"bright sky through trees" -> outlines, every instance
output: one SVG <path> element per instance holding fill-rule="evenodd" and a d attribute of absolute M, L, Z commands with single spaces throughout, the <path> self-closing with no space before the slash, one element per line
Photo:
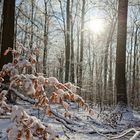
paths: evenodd
<path fill-rule="evenodd" d="M 105 27 L 102 19 L 94 19 L 90 20 L 90 21 L 87 25 L 88 27 L 87 28 L 91 31 L 95 33 L 101 33 L 104 29 Z"/>

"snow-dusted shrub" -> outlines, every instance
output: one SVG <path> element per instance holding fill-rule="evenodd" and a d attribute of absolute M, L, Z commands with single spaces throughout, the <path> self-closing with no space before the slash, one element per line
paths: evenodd
<path fill-rule="evenodd" d="M 38 102 L 34 105 L 43 109 L 47 109 L 50 115 L 51 110 L 50 108 L 50 104 L 60 104 L 64 108 L 66 112 L 63 114 L 68 114 L 68 109 L 70 108 L 68 102 L 72 102 L 70 101 L 77 103 L 81 107 L 87 111 L 91 114 L 94 114 L 90 112 L 93 112 L 88 105 L 84 100 L 82 97 L 75 93 L 73 92 L 76 92 L 76 88 L 73 84 L 69 83 L 71 82 L 62 84 L 54 77 L 52 77 L 46 78 L 42 76 L 36 76 L 32 74 L 20 74 L 17 72 L 16 71 L 18 71 L 17 65 L 18 63 L 16 65 L 13 63 L 9 63 L 5 65 L 4 65 L 2 70 L 0 73 L 1 74 L 0 76 L 2 79 L 5 75 L 9 75 L 10 77 L 10 85 L 9 89 L 11 89 L 13 88 L 21 91 L 24 96 L 29 96 L 36 100 Z M 54 91 L 50 93 L 49 94 L 49 98 L 44 88 L 46 86 L 47 86 L 54 89 Z M 14 70 L 15 72 L 14 74 L 12 73 L 11 75 L 11 70 Z M 66 116 L 68 115 L 63 115 Z"/>
<path fill-rule="evenodd" d="M 11 119 L 12 123 L 11 126 L 7 129 L 8 137 L 9 140 L 20 140 L 24 138 L 26 140 L 54 140 L 58 138 L 58 135 L 54 132 L 50 126 L 48 126 L 44 125 L 41 121 L 34 116 L 32 116 L 28 115 L 24 109 L 24 108 L 16 106 L 13 106 L 12 108 Z"/>
<path fill-rule="evenodd" d="M 10 49 L 6 50 L 5 55 L 10 51 L 12 51 L 15 57 L 12 63 L 5 64 L 0 72 L 0 84 L 2 84 L 5 76 L 9 76 L 10 77 L 10 81 L 9 90 L 13 90 L 19 91 L 22 96 L 27 96 L 33 99 L 35 103 L 33 106 L 36 107 L 41 110 L 44 111 L 45 115 L 51 116 L 52 115 L 56 115 L 54 111 L 52 109 L 52 105 L 61 106 L 63 109 L 65 111 L 60 113 L 62 117 L 60 118 L 68 120 L 73 118 L 72 117 L 72 113 L 70 112 L 70 108 L 71 108 L 69 103 L 72 102 L 78 104 L 78 105 L 89 113 L 89 115 L 94 115 L 94 112 L 84 100 L 82 97 L 77 94 L 77 88 L 79 88 L 73 85 L 73 84 L 69 82 L 64 84 L 59 82 L 57 78 L 53 77 L 49 77 L 47 78 L 41 75 L 28 74 L 26 73 L 26 69 L 27 69 L 37 62 L 36 61 L 34 56 L 37 52 L 38 54 L 38 49 L 36 49 L 30 50 L 25 48 L 21 45 L 19 45 L 22 51 L 26 53 L 26 57 L 20 56 L 20 51 L 12 50 Z M 12 123 L 12 124 L 7 131 L 9 140 L 22 140 L 20 139 L 24 138 L 27 140 L 35 140 L 39 139 L 48 140 L 54 140 L 57 136 L 54 132 L 50 127 L 43 124 L 40 120 L 33 116 L 28 115 L 22 107 L 14 106 L 13 105 L 11 117 Z M 49 93 L 45 91 L 45 87 L 50 87 L 48 88 L 52 89 Z M 3 102 L 5 103 L 5 98 Z"/>

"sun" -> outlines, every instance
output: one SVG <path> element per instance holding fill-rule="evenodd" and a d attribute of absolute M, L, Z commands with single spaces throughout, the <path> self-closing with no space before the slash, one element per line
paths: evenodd
<path fill-rule="evenodd" d="M 94 19 L 90 20 L 90 21 L 87 26 L 88 26 L 88 29 L 93 32 L 95 33 L 99 33 L 103 32 L 104 28 L 104 24 L 103 20 L 99 19 Z"/>

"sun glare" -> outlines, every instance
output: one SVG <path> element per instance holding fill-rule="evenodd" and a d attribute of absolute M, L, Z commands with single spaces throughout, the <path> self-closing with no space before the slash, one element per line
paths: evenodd
<path fill-rule="evenodd" d="M 104 25 L 103 20 L 99 19 L 94 19 L 90 21 L 88 25 L 89 30 L 95 33 L 101 33 L 104 29 Z"/>

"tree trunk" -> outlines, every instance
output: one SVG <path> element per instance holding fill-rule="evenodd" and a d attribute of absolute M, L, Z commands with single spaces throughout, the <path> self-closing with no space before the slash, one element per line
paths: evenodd
<path fill-rule="evenodd" d="M 59 70 L 59 80 L 62 84 L 63 82 L 63 78 L 64 68 L 63 70 L 64 66 L 64 56 L 63 52 L 61 52 L 60 57 L 58 59 L 60 67 Z"/>
<path fill-rule="evenodd" d="M 79 77 L 79 51 L 80 53 L 79 48 L 79 39 L 80 41 L 79 36 L 79 27 L 77 23 L 77 34 L 76 32 L 77 36 L 77 46 L 76 51 L 77 51 L 76 55 L 77 53 L 76 58 L 76 63 L 77 61 L 76 70 L 76 77 L 77 85 L 78 87 L 80 82 Z"/>
<path fill-rule="evenodd" d="M 66 14 L 67 16 L 67 25 L 66 36 L 66 40 L 65 55 L 65 82 L 68 82 L 69 81 L 69 77 L 70 63 L 70 0 L 67 0 Z"/>
<path fill-rule="evenodd" d="M 31 32 L 30 30 L 31 36 L 29 46 L 31 50 L 33 46 L 33 40 L 34 34 L 33 36 L 34 31 L 34 27 L 32 26 L 34 26 L 33 22 L 34 18 L 34 0 L 31 0 L 31 18 L 30 18 L 32 22 L 31 23 Z M 26 69 L 27 71 L 27 73 L 31 74 L 32 72 L 32 67 L 30 67 Z"/>
<path fill-rule="evenodd" d="M 4 0 L 3 11 L 3 23 L 2 38 L 1 52 L 0 57 L 0 70 L 2 69 L 3 65 L 8 63 L 11 62 L 12 62 L 13 56 L 12 58 L 12 54 L 10 51 L 5 57 L 4 53 L 7 48 L 8 50 L 8 47 L 13 48 L 14 36 L 14 27 L 15 11 L 15 0 Z"/>
<path fill-rule="evenodd" d="M 129 60 L 129 79 L 128 77 L 129 83 L 128 88 L 128 92 L 130 95 L 129 101 L 131 102 L 131 97 L 132 93 L 131 95 L 132 91 L 132 61 L 133 53 L 132 52 L 133 48 L 133 44 L 134 32 L 134 25 L 132 28 L 131 39 L 130 40 L 131 46 L 129 56 L 130 57 Z"/>
<path fill-rule="evenodd" d="M 0 10 L 0 48 L 1 50 L 2 37 L 2 27 L 3 19 L 2 14 L 2 10 Z M 3 7 L 2 2 L 2 1 L 0 1 L 0 9 L 2 9 L 2 5 Z"/>
<path fill-rule="evenodd" d="M 47 2 L 48 1 L 44 0 L 45 8 L 45 17 L 44 30 L 44 46 L 43 59 L 43 73 L 46 74 L 47 64 L 47 53 L 48 49 L 47 51 L 48 37 L 48 23 L 47 25 L 48 21 L 47 23 L 48 18 L 47 7 Z"/>
<path fill-rule="evenodd" d="M 119 104 L 123 104 L 127 105 L 127 100 L 126 83 L 125 72 L 126 56 L 126 44 L 127 28 L 127 14 L 128 4 L 128 0 L 119 0 L 118 13 L 118 21 L 117 38 L 117 42 L 116 59 L 116 85 L 117 99 L 117 103 Z"/>
<path fill-rule="evenodd" d="M 33 45 L 33 22 L 31 22 L 31 34 L 30 45 L 29 43 L 30 49 L 31 49 Z M 31 21 L 33 21 L 34 17 L 34 0 L 31 0 L 31 6 L 32 4 L 31 11 Z"/>
<path fill-rule="evenodd" d="M 131 96 L 132 94 L 131 100 L 132 98 L 132 104 L 134 105 L 135 100 L 135 96 L 136 92 L 135 94 L 136 79 L 136 63 L 137 51 L 136 53 L 137 49 L 137 35 L 138 31 L 138 27 L 136 24 L 136 27 L 134 37 L 135 37 L 134 40 L 135 38 L 134 45 L 134 52 L 133 57 L 134 55 L 133 64 L 133 69 L 132 82 L 132 91 Z"/>
<path fill-rule="evenodd" d="M 81 35 L 80 48 L 80 61 L 79 74 L 79 80 L 80 78 L 79 83 L 80 81 L 79 86 L 82 87 L 82 83 L 83 69 L 83 54 L 84 40 L 84 28 L 85 22 L 84 24 L 85 14 L 85 0 L 83 0 L 82 7 L 81 23 Z"/>
<path fill-rule="evenodd" d="M 74 61 L 74 44 L 73 31 L 74 24 L 73 21 L 74 23 L 72 16 L 72 10 L 73 4 L 73 0 L 72 0 L 71 9 L 71 65 L 70 69 L 71 67 L 70 71 L 71 69 L 70 79 L 72 83 L 75 83 L 75 74 Z"/>
<path fill-rule="evenodd" d="M 109 58 L 110 56 L 109 65 L 109 69 L 110 67 L 109 72 L 108 86 L 109 98 L 108 96 L 109 100 L 109 105 L 113 104 L 114 100 L 113 102 L 113 93 L 114 95 L 113 90 L 113 79 L 112 81 L 113 77 L 112 79 L 113 73 L 113 69 L 112 64 L 113 66 L 112 62 L 113 64 L 112 59 L 113 59 L 112 54 L 112 42 L 110 45 L 110 54 Z"/>
<path fill-rule="evenodd" d="M 13 59 L 12 52 L 9 52 L 5 57 L 4 53 L 6 49 L 7 51 L 8 47 L 9 47 L 13 49 L 14 37 L 14 27 L 15 11 L 15 0 L 4 0 L 3 11 L 3 22 L 2 39 L 1 51 L 0 58 L 0 70 L 2 70 L 3 65 L 8 63 L 12 62 Z M 12 96 L 11 97 L 11 92 L 9 91 L 7 95 L 7 98 L 9 102 L 15 102 L 15 98 Z M 7 84 L 9 83 L 9 76 L 5 76 L 4 79 L 4 83 Z"/>
<path fill-rule="evenodd" d="M 18 8 L 18 11 L 15 18 L 15 29 L 14 33 L 15 31 L 14 36 L 14 43 L 13 48 L 16 49 L 17 39 L 16 40 L 17 34 L 17 28 L 19 15 L 20 12 Z M 20 9 L 23 3 L 23 0 L 22 0 L 18 6 Z"/>

